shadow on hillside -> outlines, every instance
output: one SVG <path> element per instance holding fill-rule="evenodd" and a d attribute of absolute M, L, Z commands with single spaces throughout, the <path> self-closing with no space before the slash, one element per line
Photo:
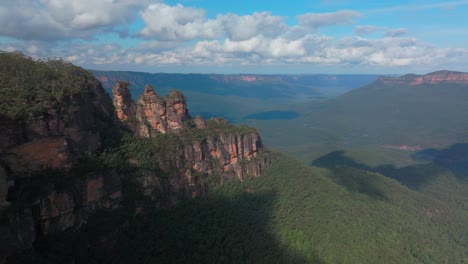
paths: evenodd
<path fill-rule="evenodd" d="M 291 120 L 300 117 L 300 114 L 295 111 L 284 111 L 277 110 L 273 111 L 269 111 L 253 113 L 243 117 L 243 119 L 247 119 L 266 120 Z"/>
<path fill-rule="evenodd" d="M 445 168 L 449 170 L 456 175 L 459 179 L 463 179 L 468 180 L 468 143 L 461 143 L 452 145 L 448 148 L 440 150 L 434 149 L 426 149 L 418 152 L 413 155 L 413 158 L 421 160 L 430 161 L 433 163 Z"/>
<path fill-rule="evenodd" d="M 311 263 L 326 263 L 315 254 L 310 254 L 312 258 L 306 258 L 294 248 L 279 244 L 275 236 L 272 232 L 272 211 L 277 195 L 271 191 L 258 193 L 246 192 L 232 197 L 210 195 L 206 197 L 183 202 L 174 208 L 159 210 L 153 209 L 137 216 L 120 236 L 112 233 L 113 222 L 122 222 L 124 214 L 115 214 L 114 210 L 102 217 L 89 228 L 85 227 L 82 233 L 64 232 L 56 236 L 52 236 L 34 251 L 23 252 L 6 263 L 170 263 Z M 100 244 L 110 244 L 116 245 L 113 250 Z M 100 240 L 106 236 L 108 240 Z M 101 233 L 108 234 L 101 237 Z"/>
<path fill-rule="evenodd" d="M 185 202 L 176 207 L 171 209 L 155 211 L 147 214 L 132 224 L 127 235 L 116 252 L 116 256 L 111 263 L 324 263 L 317 255 L 311 259 L 306 259 L 294 250 L 278 244 L 275 237 L 271 232 L 271 226 L 272 212 L 275 199 L 275 192 L 254 193 L 246 192 L 233 197 L 220 196 L 197 199 Z"/>
<path fill-rule="evenodd" d="M 375 196 L 376 191 L 381 191 L 378 187 L 365 179 L 364 176 L 355 176 L 360 174 L 365 175 L 362 171 L 369 171 L 379 173 L 396 180 L 402 184 L 414 190 L 418 190 L 426 184 L 427 184 L 444 172 L 444 168 L 440 167 L 438 163 L 432 163 L 415 165 L 399 168 L 393 165 L 384 165 L 373 167 L 367 165 L 356 161 L 353 159 L 345 155 L 344 151 L 334 151 L 319 158 L 311 162 L 311 165 L 320 167 L 329 168 L 335 172 L 335 177 L 340 180 L 335 181 L 352 191 L 357 191 L 371 196 Z M 353 171 L 354 176 L 350 177 L 347 171 Z M 359 173 L 353 170 L 359 170 L 362 172 Z"/>
<path fill-rule="evenodd" d="M 351 192 L 356 192 L 364 194 L 372 198 L 380 200 L 386 200 L 387 198 L 375 178 L 362 171 L 366 171 L 370 169 L 366 165 L 359 163 L 344 155 L 344 151 L 334 151 L 315 160 L 310 165 L 332 169 L 333 173 L 331 177 L 336 183 L 341 185 Z"/>

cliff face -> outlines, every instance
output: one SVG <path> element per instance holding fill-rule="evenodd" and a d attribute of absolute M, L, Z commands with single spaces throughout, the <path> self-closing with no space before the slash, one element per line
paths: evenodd
<path fill-rule="evenodd" d="M 468 84 L 468 73 L 449 71 L 439 71 L 431 73 L 424 75 L 420 75 L 410 74 L 399 77 L 380 77 L 377 81 L 386 84 L 412 85 L 431 84 L 445 83 L 462 84 Z"/>
<path fill-rule="evenodd" d="M 78 227 L 85 223 L 89 214 L 99 208 L 111 208 L 117 205 L 121 195 L 121 175 L 114 173 L 103 173 L 98 171 L 80 174 L 71 174 L 70 169 L 78 163 L 80 157 L 97 152 L 102 148 L 103 140 L 102 130 L 116 125 L 117 121 L 111 99 L 99 82 L 83 69 L 59 61 L 53 62 L 61 65 L 55 69 L 48 68 L 53 66 L 40 62 L 34 62 L 17 55 L 12 63 L 12 68 L 18 60 L 25 64 L 35 64 L 31 69 L 36 70 L 41 69 L 50 73 L 44 76 L 54 76 L 55 73 L 62 74 L 62 70 L 70 74 L 70 78 L 79 78 L 79 88 L 66 86 L 70 84 L 52 80 L 47 86 L 29 90 L 31 97 L 38 97 L 47 92 L 39 102 L 18 102 L 29 107 L 19 118 L 8 116 L 9 112 L 0 114 L 0 219 L 8 219 L 9 228 L 5 228 L 0 221 L 0 232 L 7 243 L 0 243 L 0 255 L 7 255 L 16 250 L 30 247 L 38 238 L 74 227 Z M 19 96 L 3 99 L 2 103 L 12 105 L 1 109 L 11 110 L 14 106 L 9 100 L 23 100 L 20 88 L 15 90 Z M 15 74 L 9 74 L 10 84 L 26 77 L 17 78 Z M 45 90 L 55 82 L 63 86 L 54 87 L 53 91 Z M 2 93 L 9 87 L 0 87 Z M 40 102 L 45 108 L 36 108 Z M 36 80 L 26 80 L 32 82 Z"/>
<path fill-rule="evenodd" d="M 169 173 L 169 176 L 161 178 L 161 174 L 155 173 L 148 171 L 139 180 L 144 194 L 155 200 L 159 199 L 163 206 L 172 205 L 182 198 L 196 197 L 204 194 L 208 191 L 210 186 L 222 184 L 228 180 L 235 179 L 243 180 L 246 176 L 260 176 L 261 172 L 267 168 L 270 164 L 270 158 L 262 149 L 262 143 L 257 133 L 248 133 L 244 134 L 236 133 L 231 134 L 222 134 L 202 140 L 197 140 L 190 143 L 181 144 L 168 155 L 159 156 L 155 159 L 159 165 L 162 171 Z"/>
<path fill-rule="evenodd" d="M 124 121 L 128 119 L 129 116 L 135 115 L 135 105 L 132 99 L 129 90 L 130 83 L 126 82 L 120 82 L 116 85 L 115 85 L 112 91 L 113 95 L 113 103 L 115 107 L 116 111 L 117 117 L 120 121 Z"/>
<path fill-rule="evenodd" d="M 56 87 L 46 95 L 36 93 L 35 97 L 54 98 L 50 101 L 36 100 L 46 108 L 33 108 L 20 109 L 19 118 L 7 107 L 0 105 L 0 148 L 0 220 L 0 234 L 4 242 L 0 242 L 0 256 L 8 255 L 23 248 L 28 248 L 45 237 L 68 229 L 79 230 L 97 210 L 118 208 L 125 204 L 129 210 L 146 206 L 170 206 L 183 199 L 205 194 L 210 187 L 221 184 L 232 178 L 244 179 L 247 175 L 258 176 L 271 163 L 268 154 L 264 149 L 260 138 L 255 129 L 237 127 L 222 119 L 205 120 L 199 116 L 192 120 L 188 112 L 185 95 L 177 91 L 173 91 L 163 98 L 156 94 L 152 87 L 147 86 L 143 94 L 136 103 L 131 98 L 128 82 L 118 82 L 113 89 L 114 101 L 107 95 L 99 82 L 80 68 L 66 64 L 67 73 L 71 72 L 71 78 L 80 78 L 79 87 L 63 89 Z M 137 137 L 130 137 L 130 143 L 119 138 L 112 148 L 103 150 L 104 140 L 114 137 L 108 133 L 109 128 L 116 134 L 124 133 L 123 124 L 129 127 Z M 18 98 L 8 98 L 11 107 Z M 30 96 L 25 96 L 20 102 L 22 106 Z M 0 86 L 0 96 L 7 89 Z"/>
<path fill-rule="evenodd" d="M 157 138 L 167 134 L 172 134 L 180 143 L 174 145 L 164 153 L 159 153 L 154 155 L 153 161 L 158 164 L 162 171 L 171 173 L 169 180 L 163 182 L 157 174 L 146 171 L 140 181 L 144 193 L 155 198 L 165 197 L 168 204 L 172 204 L 182 197 L 192 197 L 205 193 L 208 188 L 208 177 L 215 184 L 220 184 L 229 179 L 236 178 L 241 180 L 248 175 L 257 177 L 270 163 L 268 155 L 264 154 L 261 139 L 257 132 L 252 129 L 240 130 L 223 119 L 214 119 L 206 121 L 199 116 L 192 120 L 188 112 L 185 96 L 177 91 L 173 91 L 164 98 L 158 95 L 151 86 L 147 86 L 136 104 L 136 109 L 133 123 L 127 123 L 137 136 L 144 138 Z M 121 83 L 117 83 L 114 87 L 114 98 L 118 97 L 118 88 L 123 87 Z M 138 159 L 134 159 L 135 164 L 139 164 Z M 174 138 L 165 138 L 168 142 Z M 122 100 L 118 100 L 119 106 Z"/>
<path fill-rule="evenodd" d="M 190 177 L 193 172 L 212 172 L 218 170 L 221 175 L 228 179 L 236 177 L 242 181 L 246 176 L 259 176 L 264 169 L 268 167 L 270 161 L 268 156 L 261 155 L 263 146 L 259 135 L 255 132 L 242 134 L 238 133 L 230 134 L 221 134 L 216 137 L 209 137 L 204 141 L 198 141 L 185 145 L 175 163 L 179 167 L 186 168 L 183 174 Z"/>
<path fill-rule="evenodd" d="M 181 93 L 174 90 L 165 98 L 160 97 L 151 86 L 146 85 L 143 93 L 136 104 L 132 99 L 129 87 L 129 83 L 118 81 L 111 91 L 114 97 L 114 105 L 116 109 L 116 113 L 119 120 L 124 122 L 130 117 L 132 121 L 131 127 L 137 135 L 147 138 L 158 133 L 166 133 L 170 131 L 175 132 L 185 129 L 185 122 L 191 118 L 186 107 L 186 97 Z"/>
<path fill-rule="evenodd" d="M 150 137 L 158 133 L 166 133 L 170 131 L 174 132 L 185 128 L 185 121 L 190 119 L 186 105 L 186 98 L 181 92 L 173 91 L 165 98 L 159 97 L 151 86 L 147 85 L 146 84 L 143 95 L 139 98 L 136 109 L 137 129 L 137 134 L 143 137 Z"/>
<path fill-rule="evenodd" d="M 101 147 L 101 136 L 98 131 L 99 127 L 105 126 L 114 119 L 113 107 L 110 98 L 104 91 L 99 83 L 95 81 L 90 83 L 82 92 L 61 98 L 58 104 L 37 115 L 31 115 L 23 120 L 15 120 L 5 116 L 0 116 L 0 150 L 14 171 L 18 173 L 30 173 L 45 167 L 69 167 L 75 159 L 84 153 L 93 153 Z"/>

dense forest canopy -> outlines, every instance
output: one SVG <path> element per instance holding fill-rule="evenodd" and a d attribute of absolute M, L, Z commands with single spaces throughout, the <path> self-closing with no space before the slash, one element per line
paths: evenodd
<path fill-rule="evenodd" d="M 48 109 L 58 107 L 58 103 L 64 98 L 81 92 L 85 92 L 89 86 L 89 82 L 95 81 L 90 72 L 63 60 L 59 58 L 45 59 L 33 59 L 19 52 L 1 52 L 0 57 L 0 113 L 12 118 L 17 119 L 25 118 L 29 115 L 40 114 L 44 112 Z"/>

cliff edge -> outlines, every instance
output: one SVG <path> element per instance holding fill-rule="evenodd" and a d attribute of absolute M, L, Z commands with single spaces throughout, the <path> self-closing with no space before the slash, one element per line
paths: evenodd
<path fill-rule="evenodd" d="M 269 153 L 264 148 L 258 133 L 254 128 L 233 125 L 222 119 L 203 120 L 200 116 L 193 118 L 189 115 L 185 95 L 175 90 L 164 97 L 159 96 L 149 85 L 136 103 L 132 100 L 128 82 L 118 82 L 113 89 L 113 101 L 100 84 L 88 71 L 61 60 L 34 60 L 19 53 L 0 53 L 0 79 L 4 85 L 0 87 L 0 183 L 0 257 L 15 254 L 25 249 L 46 249 L 51 237 L 67 232 L 80 233 L 89 223 L 89 219 L 104 210 L 111 212 L 118 210 L 134 213 L 142 211 L 146 207 L 169 207 L 184 199 L 203 195 L 211 188 L 234 178 L 242 180 L 248 176 L 258 176 L 270 163 Z M 107 226 L 108 232 L 88 239 L 84 247 L 95 250 L 111 247 L 115 235 L 124 227 L 127 220 L 123 220 L 114 226 Z"/>
<path fill-rule="evenodd" d="M 468 73 L 452 71 L 443 70 L 430 73 L 423 75 L 410 74 L 404 75 L 400 77 L 379 77 L 377 81 L 384 84 L 393 85 L 411 85 L 434 84 L 444 83 L 453 84 L 468 84 Z"/>
<path fill-rule="evenodd" d="M 146 173 L 141 181 L 146 194 L 154 194 L 156 189 L 165 194 L 161 196 L 169 197 L 174 203 L 177 199 L 166 189 L 178 189 L 187 196 L 197 196 L 207 191 L 209 182 L 219 184 L 229 179 L 235 178 L 242 180 L 247 176 L 259 176 L 263 170 L 267 168 L 270 163 L 269 155 L 263 150 L 262 141 L 256 129 L 244 126 L 238 127 L 221 118 L 214 118 L 206 121 L 200 116 L 193 118 L 189 115 L 185 97 L 181 92 L 173 90 L 165 97 L 159 96 L 151 86 L 147 85 L 144 92 L 136 102 L 132 101 L 128 83 L 118 81 L 113 88 L 114 104 L 118 115 L 126 110 L 131 109 L 125 116 L 121 115 L 120 120 L 138 137 L 133 144 L 145 144 L 152 147 L 151 160 L 145 160 L 149 157 L 132 157 L 133 164 L 156 163 L 163 172 L 172 172 L 171 176 L 165 187 L 159 186 L 162 182 L 157 173 Z M 158 151 L 158 143 L 170 146 Z"/>

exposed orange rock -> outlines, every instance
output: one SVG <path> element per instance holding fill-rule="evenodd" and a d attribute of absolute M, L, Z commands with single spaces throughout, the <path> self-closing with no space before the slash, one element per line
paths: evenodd
<path fill-rule="evenodd" d="M 72 160 L 70 159 L 71 155 L 66 138 L 62 136 L 63 137 L 55 137 L 45 138 L 33 141 L 12 148 L 8 151 L 16 155 L 9 159 L 13 167 L 16 171 L 29 170 L 36 171 L 46 166 L 53 167 L 51 168 L 67 167 L 71 165 Z"/>
<path fill-rule="evenodd" d="M 118 81 L 114 86 L 112 90 L 113 98 L 113 103 L 116 109 L 116 113 L 119 120 L 124 121 L 135 114 L 135 105 L 131 97 L 129 89 L 130 84 L 128 82 Z"/>
<path fill-rule="evenodd" d="M 424 75 L 420 75 L 410 74 L 399 77 L 380 77 L 377 81 L 386 84 L 392 84 L 411 85 L 434 84 L 444 83 L 463 84 L 468 84 L 468 73 L 461 72 L 447 71 L 438 71 Z"/>
<path fill-rule="evenodd" d="M 197 115 L 194 120 L 196 127 L 196 128 L 201 129 L 205 129 L 206 127 L 206 123 L 204 119 L 201 117 L 203 116 Z"/>
<path fill-rule="evenodd" d="M 87 202 L 90 203 L 88 202 L 98 201 L 99 199 L 103 197 L 102 190 L 102 189 L 104 185 L 103 181 L 103 177 L 99 177 L 97 178 L 88 180 L 87 183 Z"/>
<path fill-rule="evenodd" d="M 208 138 L 202 142 L 195 141 L 174 152 L 171 162 L 161 160 L 157 161 L 163 169 L 170 170 L 173 168 L 178 168 L 181 174 L 192 184 L 197 184 L 190 180 L 193 172 L 208 173 L 218 170 L 218 173 L 225 175 L 232 174 L 231 176 L 241 179 L 247 174 L 247 168 L 240 167 L 240 162 L 244 160 L 249 160 L 256 156 L 260 148 L 262 148 L 262 142 L 257 132 L 243 134 L 221 134 L 215 138 Z M 147 85 L 145 88 L 136 105 L 135 119 L 138 121 L 134 128 L 135 134 L 142 137 L 151 137 L 155 136 L 159 133 L 177 133 L 189 128 L 188 122 L 192 120 L 188 112 L 185 96 L 181 92 L 174 90 L 164 98 L 160 97 L 151 86 Z M 127 95 L 126 98 L 131 98 L 129 86 L 118 83 L 114 86 L 127 91 L 122 91 L 115 89 L 114 96 L 121 99 L 121 94 Z M 258 169 L 250 169 L 249 173 L 254 176 L 259 176 L 263 168 L 268 166 L 269 160 L 259 161 Z M 193 121 L 197 129 L 206 129 L 206 123 L 201 116 L 197 116 Z M 228 122 L 221 118 L 216 118 L 212 120 L 220 127 L 229 126 Z M 131 107 L 121 106 L 122 100 L 114 98 L 114 102 L 118 115 L 120 107 L 124 109 Z M 217 168 L 213 160 L 217 160 L 222 167 Z M 145 181 L 145 185 L 152 181 Z"/>
<path fill-rule="evenodd" d="M 111 99 L 96 79 L 90 78 L 85 83 L 81 90 L 73 94 L 62 97 L 58 101 L 51 103 L 49 108 L 39 113 L 30 113 L 27 118 L 16 120 L 0 115 L 0 183 L 0 202 L 2 206 L 12 201 L 18 208 L 18 214 L 11 219 L 13 235 L 18 242 L 17 250 L 31 245 L 37 237 L 62 231 L 70 227 L 77 227 L 86 221 L 87 214 L 98 208 L 112 206 L 117 202 L 110 202 L 108 195 L 112 195 L 118 201 L 119 197 L 117 189 L 121 190 L 120 177 L 111 177 L 106 181 L 102 181 L 105 187 L 112 191 L 100 192 L 97 184 L 86 184 L 88 176 L 73 177 L 68 176 L 65 184 L 60 177 L 66 175 L 68 170 L 79 157 L 87 153 L 94 153 L 102 147 L 100 128 L 115 125 L 116 117 Z M 93 179 L 106 176 L 100 175 L 93 175 Z M 88 193 L 93 201 L 88 203 Z"/>

